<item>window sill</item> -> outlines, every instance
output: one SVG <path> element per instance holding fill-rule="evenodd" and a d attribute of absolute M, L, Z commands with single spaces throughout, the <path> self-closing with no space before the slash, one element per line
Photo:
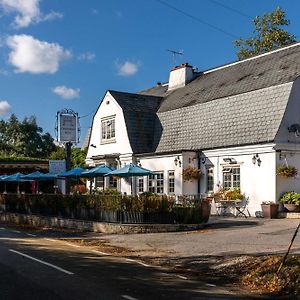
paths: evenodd
<path fill-rule="evenodd" d="M 101 145 L 107 144 L 116 143 L 116 139 L 111 139 L 109 140 L 102 140 L 100 144 Z"/>

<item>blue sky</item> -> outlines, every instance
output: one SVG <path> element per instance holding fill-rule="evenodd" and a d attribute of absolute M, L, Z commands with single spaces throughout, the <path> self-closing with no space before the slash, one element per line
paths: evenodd
<path fill-rule="evenodd" d="M 135 92 L 168 80 L 169 71 L 173 64 L 172 56 L 166 49 L 171 49 L 184 52 L 183 56 L 177 58 L 177 64 L 187 62 L 201 70 L 210 68 L 236 60 L 236 50 L 232 42 L 239 37 L 248 37 L 253 28 L 251 21 L 255 16 L 271 11 L 278 6 L 282 7 L 291 23 L 287 29 L 299 39 L 300 33 L 300 2 L 296 0 L 283 1 L 255 0 L 108 0 L 0 0 L 0 118 L 6 119 L 14 112 L 21 120 L 25 116 L 36 115 L 39 126 L 54 136 L 55 118 L 56 112 L 64 108 L 71 108 L 79 113 L 83 140 L 87 129 L 91 124 L 93 115 L 107 89 Z"/>

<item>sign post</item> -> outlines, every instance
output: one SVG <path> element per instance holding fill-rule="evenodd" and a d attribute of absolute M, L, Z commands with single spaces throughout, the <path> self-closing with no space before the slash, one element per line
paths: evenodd
<path fill-rule="evenodd" d="M 71 148 L 73 144 L 77 144 L 79 141 L 79 135 L 80 131 L 79 126 L 79 121 L 78 114 L 71 109 L 64 109 L 57 112 L 56 128 L 57 136 L 57 141 L 65 145 L 66 170 L 68 171 L 72 168 L 71 159 Z M 67 183 L 66 189 L 69 194 L 69 186 Z"/>

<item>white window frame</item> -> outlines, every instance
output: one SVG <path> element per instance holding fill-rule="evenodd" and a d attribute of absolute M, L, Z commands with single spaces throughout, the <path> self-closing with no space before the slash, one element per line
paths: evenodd
<path fill-rule="evenodd" d="M 232 165 L 230 166 L 223 166 L 222 172 L 223 182 L 223 188 L 226 190 L 236 188 L 240 188 L 241 184 L 241 170 L 240 165 Z"/>
<path fill-rule="evenodd" d="M 168 173 L 168 194 L 173 194 L 171 195 L 175 194 L 175 171 L 173 170 L 169 170 Z"/>
<path fill-rule="evenodd" d="M 101 144 L 110 143 L 112 143 L 116 141 L 115 122 L 116 115 L 104 118 L 101 119 Z"/>
<path fill-rule="evenodd" d="M 214 190 L 214 167 L 212 166 L 208 166 L 206 170 L 207 171 L 206 186 L 206 191 L 209 192 L 213 192 Z"/>
<path fill-rule="evenodd" d="M 164 192 L 164 172 L 162 171 L 158 171 L 153 175 L 149 175 L 148 180 L 148 191 L 157 194 L 163 194 Z"/>
<path fill-rule="evenodd" d="M 138 193 L 143 193 L 144 191 L 144 177 L 137 177 L 137 187 Z"/>

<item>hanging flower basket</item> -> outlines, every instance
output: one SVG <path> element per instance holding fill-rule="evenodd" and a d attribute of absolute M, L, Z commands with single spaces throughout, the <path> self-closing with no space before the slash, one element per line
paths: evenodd
<path fill-rule="evenodd" d="M 298 169 L 293 166 L 290 166 L 282 165 L 278 167 L 276 173 L 279 176 L 283 176 L 281 177 L 289 178 L 296 177 L 298 174 Z"/>
<path fill-rule="evenodd" d="M 200 169 L 191 167 L 187 167 L 189 168 L 184 169 L 182 174 L 184 182 L 185 181 L 191 181 L 195 179 L 199 179 L 201 175 L 202 174 Z"/>

